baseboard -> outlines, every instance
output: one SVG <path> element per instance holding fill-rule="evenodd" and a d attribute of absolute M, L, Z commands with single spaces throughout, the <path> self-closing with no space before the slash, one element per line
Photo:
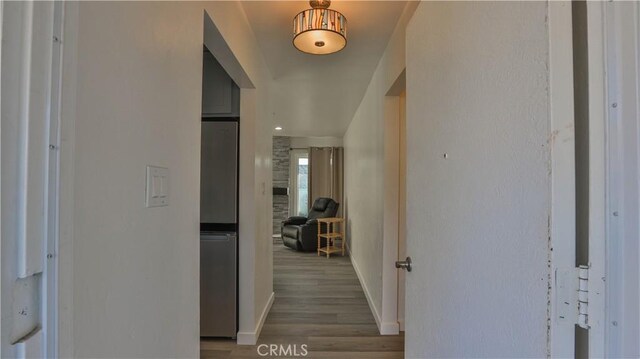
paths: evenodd
<path fill-rule="evenodd" d="M 262 312 L 259 320 L 254 331 L 250 332 L 237 332 L 237 345 L 254 345 L 256 344 L 265 321 L 274 301 L 275 296 L 275 292 L 272 292 Z"/>
<path fill-rule="evenodd" d="M 397 322 L 387 322 L 383 323 L 379 326 L 380 334 L 383 335 L 398 335 L 400 331 L 399 328 L 399 323 Z"/>
<path fill-rule="evenodd" d="M 356 262 L 354 260 L 350 250 L 349 246 L 347 246 L 347 250 L 349 255 L 350 260 L 362 287 L 369 306 L 371 310 L 375 320 L 378 328 L 381 334 L 383 334 L 383 326 L 381 323 L 381 318 L 374 304 L 370 293 Z"/>

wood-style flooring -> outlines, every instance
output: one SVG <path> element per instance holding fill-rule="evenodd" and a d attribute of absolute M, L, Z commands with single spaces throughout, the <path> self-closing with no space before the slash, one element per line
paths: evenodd
<path fill-rule="evenodd" d="M 301 354 L 301 345 L 306 343 L 308 353 L 305 358 L 403 358 L 404 336 L 381 336 L 355 272 L 347 256 L 333 255 L 328 259 L 315 253 L 303 253 L 290 250 L 282 245 L 281 240 L 274 240 L 274 282 L 275 300 L 263 327 L 258 344 L 270 344 L 297 345 L 297 353 Z M 270 356 L 260 356 L 257 351 L 258 346 L 239 346 L 230 340 L 202 339 L 201 344 L 201 358 L 262 358 Z M 279 357 L 294 357 L 293 355 Z"/>

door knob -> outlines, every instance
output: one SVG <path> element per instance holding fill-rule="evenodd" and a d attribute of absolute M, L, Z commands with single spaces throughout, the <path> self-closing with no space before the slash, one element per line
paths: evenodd
<path fill-rule="evenodd" d="M 411 264 L 412 262 L 410 257 L 407 257 L 406 260 L 402 261 L 396 261 L 395 263 L 395 267 L 401 269 L 399 268 L 404 269 L 409 272 L 411 272 L 412 268 Z"/>

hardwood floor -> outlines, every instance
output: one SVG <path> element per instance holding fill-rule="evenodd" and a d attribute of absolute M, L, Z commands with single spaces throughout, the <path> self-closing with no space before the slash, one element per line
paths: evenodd
<path fill-rule="evenodd" d="M 296 345 L 298 354 L 302 352 L 301 345 L 305 343 L 308 353 L 307 358 L 403 358 L 404 336 L 380 336 L 363 291 L 348 257 L 332 256 L 329 260 L 324 256 L 319 257 L 316 253 L 303 253 L 290 250 L 282 245 L 282 241 L 276 240 L 274 244 L 274 282 L 275 300 L 263 327 L 258 344 L 254 346 L 237 346 L 234 341 L 203 339 L 201 343 L 201 358 L 262 358 L 270 356 L 260 356 L 257 351 L 259 344 L 283 344 L 285 348 L 289 345 Z M 266 353 L 264 345 L 261 350 Z M 279 357 L 295 357 L 291 355 Z"/>

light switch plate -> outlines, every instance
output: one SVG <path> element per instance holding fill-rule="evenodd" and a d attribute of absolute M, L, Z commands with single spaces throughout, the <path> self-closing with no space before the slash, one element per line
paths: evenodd
<path fill-rule="evenodd" d="M 169 171 L 167 168 L 152 166 L 146 166 L 146 207 L 155 207 L 168 206 L 169 202 Z"/>

